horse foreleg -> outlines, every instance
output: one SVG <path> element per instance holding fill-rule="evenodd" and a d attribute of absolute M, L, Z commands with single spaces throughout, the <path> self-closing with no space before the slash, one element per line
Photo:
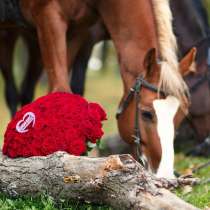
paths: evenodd
<path fill-rule="evenodd" d="M 49 81 L 49 85 L 50 91 L 60 91 L 69 92 L 70 88 L 68 82 L 67 54 L 67 47 L 66 38 L 67 24 L 57 9 L 56 6 L 52 5 L 53 8 L 47 8 L 40 11 L 36 18 L 35 22 L 38 33 L 40 47 L 42 55 L 44 66 L 47 72 Z"/>
<path fill-rule="evenodd" d="M 14 47 L 17 36 L 13 34 L 13 35 L 10 34 L 5 31 L 1 33 L 1 38 L 3 39 L 0 46 L 0 65 L 2 72 L 3 77 L 5 82 L 5 96 L 7 105 L 9 108 L 12 117 L 14 115 L 17 109 L 18 102 L 19 98 L 17 88 L 15 84 L 14 76 L 13 73 L 12 69 L 13 59 L 13 55 Z"/>
<path fill-rule="evenodd" d="M 22 106 L 29 103 L 33 100 L 34 95 L 35 87 L 41 75 L 43 67 L 41 60 L 40 50 L 38 45 L 38 41 L 30 34 L 23 34 L 24 40 L 26 41 L 28 48 L 29 56 L 29 60 L 25 75 L 25 76 L 21 85 L 20 96 L 20 101 Z"/>
<path fill-rule="evenodd" d="M 70 85 L 72 89 L 73 93 L 83 95 L 84 91 L 84 88 L 86 73 L 88 62 L 91 55 L 92 49 L 95 43 L 95 41 L 90 37 L 90 33 L 88 32 L 88 28 L 83 28 L 82 30 L 80 29 L 74 32 L 78 35 L 76 36 L 75 36 L 70 40 L 69 41 L 68 54 L 71 56 L 68 56 L 68 60 L 69 70 L 71 72 Z"/>
<path fill-rule="evenodd" d="M 85 39 L 82 45 L 81 44 L 83 42 L 79 42 L 81 46 L 73 64 L 72 72 L 71 85 L 72 91 L 77 94 L 83 95 L 84 93 L 85 85 L 85 81 L 88 64 L 89 59 L 91 55 L 91 53 L 95 44 L 102 40 L 107 39 L 109 38 L 109 34 L 107 33 L 106 29 L 101 21 L 100 21 L 95 24 L 95 25 L 90 28 L 89 28 L 87 37 L 85 37 Z M 104 46 L 105 45 L 107 46 L 107 43 L 103 45 L 103 49 L 102 55 L 103 65 L 105 62 L 105 54 L 107 54 L 107 47 Z M 77 33 L 80 34 L 87 34 L 85 33 Z"/>
<path fill-rule="evenodd" d="M 94 42 L 88 42 L 84 44 L 80 50 L 73 64 L 72 73 L 71 82 L 70 82 L 73 93 L 84 95 L 85 83 L 86 74 L 87 70 L 88 62 L 91 55 L 92 50 L 94 45 Z"/>

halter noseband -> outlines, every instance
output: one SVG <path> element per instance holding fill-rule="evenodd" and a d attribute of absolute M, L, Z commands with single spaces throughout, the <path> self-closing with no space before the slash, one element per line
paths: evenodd
<path fill-rule="evenodd" d="M 142 87 L 146 88 L 151 91 L 154 92 L 162 94 L 160 95 L 165 95 L 165 93 L 161 90 L 155 86 L 147 82 L 143 77 L 144 76 L 139 76 L 136 80 L 136 81 L 134 85 L 130 90 L 126 98 L 125 99 L 120 105 L 117 111 L 116 116 L 117 120 L 122 115 L 127 108 L 130 103 L 135 96 L 136 105 L 135 110 L 134 132 L 134 142 L 136 146 L 136 153 L 138 160 L 142 166 L 146 167 L 148 166 L 147 161 L 144 157 L 142 152 L 141 145 L 141 135 L 139 119 L 139 115 L 140 97 L 140 92 Z"/>

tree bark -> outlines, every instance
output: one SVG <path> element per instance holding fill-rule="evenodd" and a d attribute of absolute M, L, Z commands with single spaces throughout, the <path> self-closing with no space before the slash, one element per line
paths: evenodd
<path fill-rule="evenodd" d="M 157 178 L 144 170 L 145 169 L 129 155 L 117 155 L 101 158 L 79 157 L 73 156 L 63 152 L 58 152 L 45 157 L 36 157 L 11 159 L 0 154 L 0 191 L 11 196 L 21 196 L 25 195 L 34 196 L 43 193 L 47 193 L 57 199 L 73 199 L 106 204 L 110 205 L 115 209 L 163 209 L 178 210 L 182 209 L 189 210 L 197 209 L 182 200 L 165 188 L 178 185 L 182 182 L 187 182 L 187 180 L 174 180 L 170 182 L 166 180 Z"/>

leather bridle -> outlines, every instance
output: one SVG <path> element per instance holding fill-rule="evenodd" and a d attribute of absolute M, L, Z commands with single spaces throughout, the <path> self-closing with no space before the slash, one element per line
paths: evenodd
<path fill-rule="evenodd" d="M 133 138 L 134 136 L 134 141 L 136 148 L 136 153 L 138 160 L 143 167 L 147 168 L 148 164 L 142 152 L 141 143 L 141 135 L 139 118 L 140 106 L 140 101 L 141 97 L 140 96 L 140 92 L 142 88 L 143 87 L 153 92 L 158 93 L 164 96 L 165 96 L 165 93 L 157 87 L 151 84 L 145 80 L 143 76 L 139 76 L 136 80 L 136 81 L 132 88 L 130 88 L 130 90 L 127 96 L 124 100 L 120 105 L 117 111 L 116 118 L 119 119 L 119 118 L 124 112 L 127 108 L 130 103 L 133 99 L 134 97 L 135 101 L 135 114 L 134 129 L 134 133 Z"/>
<path fill-rule="evenodd" d="M 134 129 L 134 133 L 133 138 L 134 136 L 134 142 L 136 146 L 136 152 L 138 160 L 142 166 L 147 167 L 148 164 L 142 152 L 141 145 L 141 135 L 139 118 L 140 106 L 140 101 L 141 97 L 140 96 L 140 92 L 142 88 L 143 87 L 153 92 L 158 93 L 166 97 L 166 93 L 161 90 L 157 87 L 153 85 L 146 81 L 142 75 L 136 79 L 136 80 L 135 84 L 130 89 L 127 96 L 119 106 L 116 114 L 116 118 L 119 119 L 119 118 L 125 111 L 134 97 L 135 101 L 135 114 Z M 194 92 L 201 84 L 207 80 L 209 83 L 209 87 L 210 85 L 210 49 L 209 47 L 207 60 L 208 68 L 208 72 L 201 78 L 191 87 L 189 87 L 189 89 L 190 93 Z M 205 40 L 201 40 L 200 39 L 199 44 L 204 41 Z M 188 97 L 189 97 L 187 93 L 186 95 Z"/>

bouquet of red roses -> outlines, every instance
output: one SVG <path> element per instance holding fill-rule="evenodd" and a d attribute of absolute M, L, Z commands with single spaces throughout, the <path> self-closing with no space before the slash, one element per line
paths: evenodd
<path fill-rule="evenodd" d="M 65 151 L 73 155 L 83 155 L 87 150 L 87 143 L 90 142 L 95 143 L 103 136 L 102 121 L 106 119 L 106 113 L 101 107 L 101 106 L 95 103 L 89 103 L 83 98 L 81 96 L 67 93 L 53 93 L 40 98 L 30 104 L 25 106 L 18 112 L 16 114 L 12 121 L 9 123 L 4 137 L 3 154 L 12 158 L 19 157 L 44 156 L 51 154 L 57 151 Z"/>

